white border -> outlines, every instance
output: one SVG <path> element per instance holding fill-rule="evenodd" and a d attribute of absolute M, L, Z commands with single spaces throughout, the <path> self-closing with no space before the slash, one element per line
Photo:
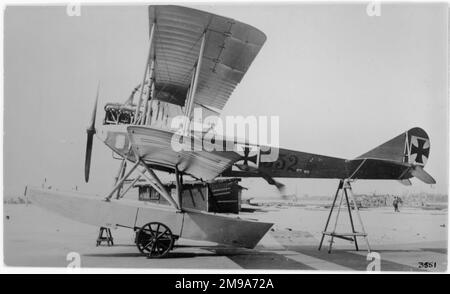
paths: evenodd
<path fill-rule="evenodd" d="M 353 271 L 349 272 L 337 271 L 305 270 L 256 270 L 238 269 L 234 270 L 214 269 L 148 269 L 82 268 L 73 269 L 63 268 L 35 267 L 9 267 L 4 264 L 3 247 L 3 201 L 1 201 L 2 217 L 0 223 L 1 246 L 0 257 L 1 261 L 0 270 L 0 274 L 84 274 L 178 274 L 182 273 L 197 274 L 280 274 L 315 274 L 322 273 L 345 274 L 358 274 L 363 273 L 374 274 L 378 274 L 381 272 L 373 272 Z M 311 3 L 314 1 L 302 1 L 298 0 L 290 1 L 283 1 L 265 0 L 251 1 L 229 0 L 225 1 L 191 0 L 177 1 L 169 0 L 149 1 L 135 0 L 129 3 L 120 0 L 70 1 L 65 3 L 55 0 L 48 0 L 44 2 L 17 0 L 13 2 L 0 0 L 0 5 L 2 9 L 0 29 L 1 27 L 2 36 L 0 46 L 2 75 L 0 85 L 0 90 L 3 96 L 4 91 L 3 86 L 3 34 L 4 14 L 6 5 L 64 5 L 77 3 L 90 5 L 99 4 L 105 5 L 110 4 L 137 5 L 150 4 L 160 4 L 164 3 L 173 4 L 209 4 L 214 3 L 219 5 L 224 4 L 255 3 L 255 4 L 270 3 L 276 2 L 281 4 L 298 3 Z M 341 3 L 348 3 L 393 2 L 395 1 L 349 1 L 327 0 L 329 1 L 316 1 L 313 3 L 328 3 L 332 2 Z M 0 186 L 3 192 L 3 136 L 0 136 L 1 145 L 0 146 L 1 152 L 0 161 L 2 168 L 0 171 Z M 3 129 L 3 113 L 4 105 L 3 99 L 1 99 L 0 106 L 0 129 Z M 391 273 L 398 274 L 402 273 L 415 274 L 419 274 L 416 272 L 386 272 L 384 271 L 380 273 Z M 422 2 L 430 2 L 449 3 L 449 1 L 419 1 Z M 420 2 L 418 1 L 412 1 L 398 0 L 397 2 Z M 448 163 L 450 167 L 450 159 Z M 449 119 L 447 114 L 447 121 Z"/>

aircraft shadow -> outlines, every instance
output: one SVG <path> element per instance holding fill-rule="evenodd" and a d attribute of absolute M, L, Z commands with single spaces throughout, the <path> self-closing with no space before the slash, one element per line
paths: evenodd
<path fill-rule="evenodd" d="M 188 258 L 203 257 L 219 257 L 221 256 L 226 257 L 230 256 L 251 255 L 256 255 L 260 254 L 258 251 L 246 249 L 227 248 L 221 247 L 190 246 L 184 245 L 178 245 L 173 247 L 175 251 L 171 251 L 164 259 Z M 106 253 L 95 253 L 83 254 L 83 256 L 90 257 L 140 257 L 145 258 L 145 256 L 139 252 L 120 252 L 114 253 L 108 252 Z M 186 248 L 190 248 L 203 249 L 209 252 L 189 252 L 177 251 L 177 248 L 181 250 Z M 113 246 L 107 246 L 105 245 L 101 247 L 135 247 L 135 245 L 123 244 L 116 244 Z"/>
<path fill-rule="evenodd" d="M 164 259 L 169 259 L 186 258 L 205 257 L 218 256 L 218 255 L 211 252 L 212 253 L 202 253 L 182 252 L 170 252 L 166 257 L 165 255 Z M 114 257 L 121 257 L 126 258 L 135 257 L 144 258 L 146 257 L 142 254 L 138 252 L 130 253 L 126 253 L 120 252 L 122 253 L 105 253 L 87 254 L 83 254 L 83 256 L 88 257 L 105 257 L 109 258 Z"/>

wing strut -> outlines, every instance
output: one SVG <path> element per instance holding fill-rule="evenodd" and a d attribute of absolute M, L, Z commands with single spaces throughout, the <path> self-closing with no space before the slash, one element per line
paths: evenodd
<path fill-rule="evenodd" d="M 152 187 L 162 196 L 175 208 L 180 211 L 180 207 L 178 204 L 169 193 L 164 186 L 158 177 L 150 167 L 148 166 L 141 160 L 141 162 L 145 169 L 144 171 L 139 171 L 140 175 L 144 176 Z M 149 176 L 144 172 L 148 172 L 150 176 Z"/>
<path fill-rule="evenodd" d="M 109 193 L 104 200 L 109 202 L 114 194 L 118 189 L 122 187 L 123 183 L 128 179 L 135 170 L 137 170 L 139 174 L 137 178 L 133 180 L 133 182 L 126 189 L 124 193 L 120 194 L 117 198 L 118 199 L 122 198 L 129 189 L 142 177 L 146 178 L 147 182 L 161 195 L 177 210 L 180 210 L 180 205 L 173 198 L 164 186 L 162 182 L 150 167 L 138 157 L 136 161 L 130 170 L 117 182 L 113 189 Z M 138 169 L 139 165 L 143 165 L 144 170 Z M 149 175 L 145 174 L 148 172 Z"/>
<path fill-rule="evenodd" d="M 150 42 L 148 55 L 146 65 L 145 63 L 145 68 L 143 78 L 141 85 L 141 89 L 139 99 L 136 107 L 134 124 L 135 123 L 136 124 L 138 122 L 139 118 L 140 109 L 142 101 L 145 84 L 145 80 L 147 76 L 148 71 L 151 58 L 152 48 L 153 50 L 153 45 L 154 33 L 156 24 L 154 21 L 151 28 L 150 37 Z"/>
<path fill-rule="evenodd" d="M 154 55 L 151 63 L 150 80 L 150 100 L 146 101 L 145 104 L 144 113 L 145 117 L 141 122 L 141 124 L 150 125 L 151 121 L 151 113 L 152 103 L 154 99 L 155 93 L 155 72 L 154 74 L 155 68 L 155 58 Z"/>
<path fill-rule="evenodd" d="M 192 110 L 194 102 L 195 95 L 197 90 L 198 82 L 201 66 L 204 49 L 205 45 L 206 35 L 206 31 L 202 34 L 202 39 L 199 52 L 199 56 L 193 72 L 193 78 L 191 82 L 191 86 L 189 90 L 189 95 L 187 103 L 185 105 L 185 117 L 186 115 L 188 121 L 186 122 L 184 126 L 184 130 L 187 131 L 188 129 L 188 122 L 190 119 L 190 117 Z"/>

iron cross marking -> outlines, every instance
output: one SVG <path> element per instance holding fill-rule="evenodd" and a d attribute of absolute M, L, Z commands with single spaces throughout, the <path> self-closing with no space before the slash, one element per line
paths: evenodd
<path fill-rule="evenodd" d="M 422 156 L 428 157 L 429 151 L 429 146 L 428 148 L 424 148 L 424 144 L 426 143 L 426 140 L 424 140 L 417 138 L 418 146 L 415 146 L 413 143 L 411 146 L 411 154 L 416 154 L 416 162 L 424 164 Z"/>
<path fill-rule="evenodd" d="M 245 148 L 244 146 L 244 156 L 240 159 L 244 161 L 244 165 L 248 165 L 248 161 L 250 161 L 256 164 L 257 156 L 258 155 L 250 156 L 249 157 L 250 149 L 247 145 Z"/>

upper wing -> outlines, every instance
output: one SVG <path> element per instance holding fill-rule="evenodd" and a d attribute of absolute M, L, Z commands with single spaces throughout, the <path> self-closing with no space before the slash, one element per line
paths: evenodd
<path fill-rule="evenodd" d="M 156 22 L 154 52 L 156 61 L 155 74 L 156 99 L 179 105 L 184 106 L 186 97 L 190 84 L 194 66 L 198 60 L 202 35 L 206 31 L 205 45 L 194 103 L 201 106 L 211 107 L 221 110 L 237 85 L 241 80 L 266 40 L 265 34 L 253 27 L 235 20 L 206 12 L 179 6 L 165 5 L 161 6 L 149 6 L 149 12 L 150 24 Z"/>

